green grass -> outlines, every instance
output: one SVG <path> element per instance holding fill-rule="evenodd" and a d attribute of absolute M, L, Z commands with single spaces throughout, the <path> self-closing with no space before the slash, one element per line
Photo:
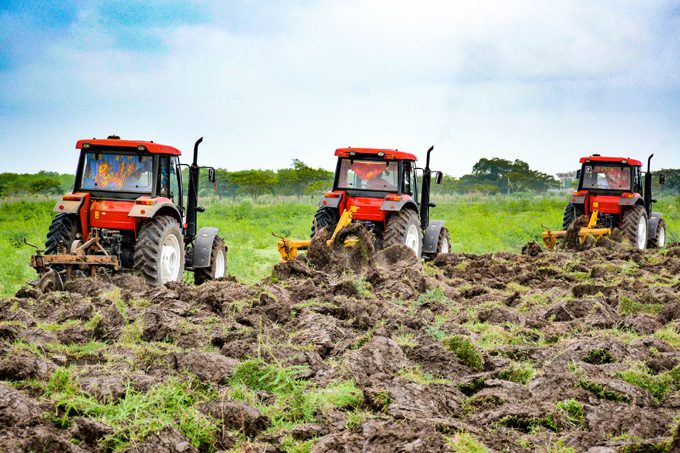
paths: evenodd
<path fill-rule="evenodd" d="M 444 220 L 450 232 L 452 251 L 470 253 L 489 253 L 501 251 L 519 251 L 522 245 L 531 240 L 539 241 L 543 226 L 557 228 L 560 224 L 568 196 L 528 197 L 483 196 L 469 195 L 465 196 L 452 196 L 432 200 L 438 204 L 431 212 L 431 218 Z M 228 247 L 228 273 L 247 283 L 253 283 L 271 274 L 271 267 L 279 261 L 274 233 L 296 238 L 307 238 L 317 203 L 307 198 L 300 202 L 285 202 L 277 204 L 254 204 L 250 201 L 223 203 L 208 199 L 201 202 L 207 211 L 199 216 L 199 226 L 216 226 Z M 24 240 L 41 247 L 53 216 L 52 211 L 56 198 L 33 201 L 0 200 L 0 249 L 7 252 L 0 255 L 0 296 L 12 295 L 27 281 L 35 278 L 36 274 L 28 265 L 34 249 L 24 244 Z M 662 197 L 655 206 L 655 210 L 663 213 L 668 227 L 669 241 L 680 241 L 680 207 L 674 197 Z M 446 303 L 441 294 L 432 294 L 432 301 Z"/>
<path fill-rule="evenodd" d="M 680 389 L 680 365 L 666 372 L 655 375 L 642 363 L 639 363 L 629 369 L 618 372 L 617 375 L 621 379 L 642 389 L 648 391 L 657 402 L 662 400 L 670 393 Z"/>
<path fill-rule="evenodd" d="M 106 450 L 119 451 L 142 440 L 150 434 L 166 427 L 172 427 L 180 430 L 190 441 L 194 447 L 209 450 L 214 448 L 213 441 L 217 428 L 216 422 L 198 411 L 195 405 L 217 397 L 212 388 L 199 383 L 185 381 L 172 377 L 165 382 L 157 385 L 145 392 L 138 392 L 129 387 L 122 400 L 101 402 L 80 390 L 69 368 L 56 369 L 45 388 L 45 396 L 54 402 L 56 410 L 52 419 L 57 426 L 69 427 L 73 418 L 84 415 L 104 423 L 112 427 L 114 432 L 102 440 L 102 447 Z"/>
<path fill-rule="evenodd" d="M 570 425 L 577 428 L 585 426 L 586 422 L 584 409 L 581 403 L 573 399 L 561 401 L 556 403 L 556 407 L 559 411 L 563 413 Z"/>
<path fill-rule="evenodd" d="M 580 387 L 594 394 L 599 399 L 621 402 L 629 403 L 630 399 L 628 396 L 616 391 L 609 388 L 604 385 L 585 379 L 581 379 L 577 384 L 577 387 Z"/>
<path fill-rule="evenodd" d="M 484 364 L 483 358 L 481 354 L 470 340 L 461 336 L 457 335 L 446 338 L 443 342 L 444 346 L 454 354 L 461 363 L 475 370 L 482 371 Z"/>
<path fill-rule="evenodd" d="M 237 368 L 231 380 L 232 388 L 231 397 L 242 400 L 257 407 L 271 420 L 273 429 L 288 429 L 298 424 L 315 422 L 317 415 L 333 408 L 350 411 L 356 411 L 364 401 L 364 394 L 353 381 L 343 381 L 335 382 L 323 388 L 319 388 L 310 385 L 307 381 L 297 378 L 304 367 L 295 366 L 285 367 L 275 363 L 269 364 L 260 359 L 253 359 L 242 362 Z M 267 392 L 274 396 L 273 402 L 266 404 L 259 402 L 256 396 L 256 392 Z"/>
<path fill-rule="evenodd" d="M 523 384 L 528 384 L 534 377 L 536 373 L 531 362 L 526 362 L 522 363 L 514 363 L 510 366 L 499 373 L 497 378 Z"/>

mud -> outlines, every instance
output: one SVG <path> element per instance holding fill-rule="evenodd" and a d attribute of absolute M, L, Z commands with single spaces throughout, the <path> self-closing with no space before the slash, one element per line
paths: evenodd
<path fill-rule="evenodd" d="M 464 437 L 498 451 L 552 451 L 558 444 L 579 451 L 670 451 L 679 444 L 676 418 L 680 405 L 680 245 L 661 251 L 635 251 L 609 239 L 583 244 L 568 234 L 573 251 L 544 252 L 536 243 L 525 246 L 521 253 L 447 254 L 423 265 L 410 250 L 396 246 L 375 253 L 362 228 L 348 230 L 329 247 L 322 231 L 306 255 L 274 267 L 271 277 L 256 285 L 243 285 L 231 277 L 195 288 L 181 283 L 154 290 L 129 274 L 101 280 L 84 279 L 68 282 L 66 291 L 46 294 L 27 288 L 0 302 L 0 451 L 104 451 L 105 440 L 120 435 L 100 416 L 71 413 L 69 424 L 55 423 L 54 415 L 65 416 L 54 395 L 55 371 L 70 370 L 73 387 L 103 404 L 116 404 L 132 392 L 143 394 L 172 379 L 211 389 L 212 399 L 191 404 L 214 423 L 213 440 L 200 446 L 200 450 L 288 451 L 292 442 L 310 442 L 314 452 L 385 452 L 456 451 Z M 277 367 L 292 367 L 309 391 L 351 380 L 363 395 L 358 407 L 323 405 L 307 421 L 287 422 L 282 429 L 269 415 L 277 400 L 270 391 L 256 389 L 249 399 L 234 390 L 234 377 L 243 361 L 255 358 Z M 173 426 L 160 427 L 128 447 L 130 451 L 197 451 L 178 419 Z M 352 248 L 339 244 L 351 236 L 359 239 Z"/>

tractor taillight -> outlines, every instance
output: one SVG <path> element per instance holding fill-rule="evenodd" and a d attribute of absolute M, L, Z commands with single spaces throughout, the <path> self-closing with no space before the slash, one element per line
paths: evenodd
<path fill-rule="evenodd" d="M 64 201 L 79 201 L 83 198 L 81 196 L 75 195 L 64 195 L 63 198 Z"/>
<path fill-rule="evenodd" d="M 151 199 L 137 199 L 135 202 L 135 204 L 144 205 L 149 205 L 147 206 L 153 205 L 155 204 L 155 200 Z"/>
<path fill-rule="evenodd" d="M 399 201 L 401 200 L 401 196 L 397 195 L 389 194 L 385 196 L 385 200 L 390 201 Z"/>
<path fill-rule="evenodd" d="M 621 194 L 622 199 L 623 198 L 634 198 L 635 195 L 633 193 L 625 192 Z"/>
<path fill-rule="evenodd" d="M 342 194 L 334 192 L 327 192 L 325 195 L 326 198 L 340 198 Z"/>

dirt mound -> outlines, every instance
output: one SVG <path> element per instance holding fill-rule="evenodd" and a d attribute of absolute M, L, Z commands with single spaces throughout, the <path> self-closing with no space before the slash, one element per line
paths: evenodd
<path fill-rule="evenodd" d="M 234 449 L 240 451 L 469 451 L 485 447 L 500 451 L 572 449 L 577 451 L 624 448 L 634 451 L 662 451 L 678 440 L 675 416 L 680 408 L 680 283 L 680 248 L 643 252 L 598 241 L 583 247 L 571 231 L 570 241 L 580 252 L 542 252 L 535 242 L 526 245 L 520 254 L 445 254 L 424 265 L 407 247 L 395 246 L 375 252 L 364 228 L 354 227 L 329 246 L 327 232 L 317 235 L 306 256 L 275 266 L 271 278 L 252 286 L 229 278 L 195 287 L 180 283 L 152 289 L 131 275 L 69 281 L 66 291 L 44 294 L 27 288 L 0 302 L 0 451 L 209 451 Z"/>
<path fill-rule="evenodd" d="M 582 242 L 579 236 L 580 230 L 588 225 L 589 219 L 587 216 L 583 215 L 575 219 L 567 229 L 566 234 L 563 240 L 557 243 L 557 250 L 561 250 L 584 251 L 596 247 L 612 250 L 623 248 L 630 248 L 630 243 L 624 239 L 623 234 L 619 228 L 613 228 L 611 235 L 595 237 L 590 235 L 585 237 Z M 524 249 L 521 251 L 524 253 Z"/>

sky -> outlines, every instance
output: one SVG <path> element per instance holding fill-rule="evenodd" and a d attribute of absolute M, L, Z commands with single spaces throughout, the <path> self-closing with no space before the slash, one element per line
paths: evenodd
<path fill-rule="evenodd" d="M 188 155 L 196 138 L 203 136 L 200 163 L 231 170 L 288 167 L 295 157 L 314 167 L 334 168 L 333 150 L 341 146 L 395 148 L 422 156 L 434 144 L 433 168 L 458 176 L 469 172 L 480 157 L 519 159 L 546 173 L 574 170 L 580 156 L 597 153 L 644 159 L 653 152 L 655 168 L 680 168 L 680 0 L 515 0 L 511 1 L 401 0 L 198 1 L 116 0 L 0 0 L 0 171 L 29 172 L 44 170 L 74 173 L 77 139 L 119 134 L 122 138 L 151 140 L 181 148 Z"/>

